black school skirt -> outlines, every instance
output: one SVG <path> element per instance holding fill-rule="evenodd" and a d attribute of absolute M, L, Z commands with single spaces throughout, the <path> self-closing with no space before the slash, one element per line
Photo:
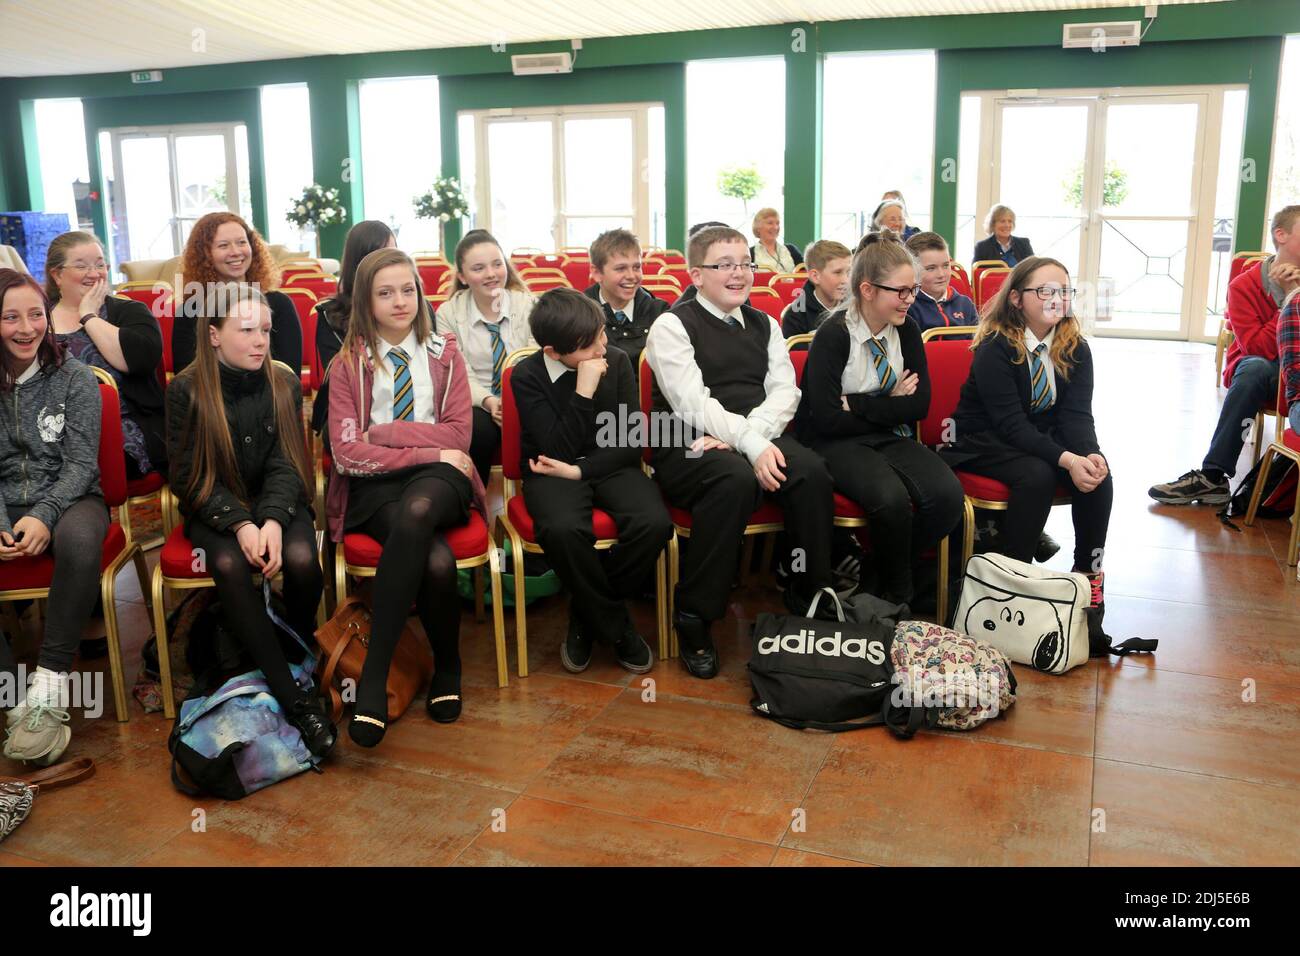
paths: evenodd
<path fill-rule="evenodd" d="M 423 465 L 419 465 L 380 475 L 350 479 L 344 529 L 349 532 L 359 530 L 385 505 L 400 501 L 408 485 L 423 478 L 433 478 L 443 482 L 455 492 L 460 503 L 461 513 L 460 523 L 468 519 L 472 498 L 472 488 L 469 478 L 458 469 L 444 461 Z"/>

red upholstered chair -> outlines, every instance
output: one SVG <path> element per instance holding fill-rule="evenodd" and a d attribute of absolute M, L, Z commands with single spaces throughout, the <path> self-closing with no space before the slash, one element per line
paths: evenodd
<path fill-rule="evenodd" d="M 775 275 L 770 281 L 768 286 L 779 295 L 783 307 L 789 306 L 800 293 L 808 279 L 808 275 L 801 273 L 784 273 Z"/>
<path fill-rule="evenodd" d="M 983 310 L 993 298 L 1011 274 L 1011 270 L 1004 267 L 1000 269 L 990 268 L 982 269 L 976 281 L 976 296 L 974 300 L 978 310 Z"/>
<path fill-rule="evenodd" d="M 674 526 L 674 536 L 669 540 L 668 575 L 665 594 L 662 600 L 664 614 L 668 623 L 669 638 L 666 657 L 678 656 L 678 637 L 672 625 L 675 588 L 680 578 L 679 538 L 690 538 L 693 517 L 689 510 L 677 508 L 664 501 Z M 759 506 L 752 514 L 743 532 L 745 536 L 769 534 L 784 530 L 784 516 L 779 506 L 765 496 Z M 643 350 L 639 366 L 639 385 L 641 410 L 648 422 L 653 422 L 653 373 L 648 363 L 648 355 Z M 643 460 L 648 464 L 651 459 L 651 448 L 648 444 L 643 453 Z"/>
<path fill-rule="evenodd" d="M 540 275 L 525 276 L 523 280 L 528 290 L 535 296 L 539 296 L 550 290 L 558 288 L 573 288 L 568 278 Z"/>
<path fill-rule="evenodd" d="M 656 256 L 663 259 L 667 265 L 671 267 L 677 265 L 684 267 L 686 261 L 682 252 L 677 250 L 669 249 L 665 249 L 656 252 Z"/>
<path fill-rule="evenodd" d="M 690 276 L 689 272 L 684 263 L 680 264 L 674 264 L 671 259 L 666 259 L 667 265 L 657 275 L 664 276 L 669 276 L 676 280 L 681 289 L 684 289 L 692 284 L 692 280 Z"/>
<path fill-rule="evenodd" d="M 964 268 L 954 260 L 951 264 L 951 270 L 950 288 L 957 292 L 973 299 L 971 281 Z"/>
<path fill-rule="evenodd" d="M 1284 376 L 1279 376 L 1278 391 L 1272 405 L 1261 408 L 1256 414 L 1252 433 L 1253 461 L 1259 461 L 1264 448 L 1265 421 L 1269 417 L 1273 417 L 1275 422 L 1275 441 L 1282 441 L 1288 411 L 1285 399 L 1285 381 Z"/>
<path fill-rule="evenodd" d="M 426 291 L 437 290 L 440 286 L 443 276 L 452 271 L 450 265 L 445 262 L 419 261 L 416 266 L 422 285 Z"/>
<path fill-rule="evenodd" d="M 655 285 L 646 287 L 647 291 L 656 297 L 667 303 L 671 306 L 680 296 L 680 292 L 672 287 L 667 285 Z"/>
<path fill-rule="evenodd" d="M 765 313 L 780 322 L 781 316 L 786 304 L 775 291 L 765 286 L 756 286 L 750 290 L 749 304 Z"/>
<path fill-rule="evenodd" d="M 301 380 L 304 399 L 312 395 L 312 384 L 310 354 L 315 347 L 316 317 L 315 309 L 318 302 L 316 293 L 307 288 L 285 287 L 280 290 L 292 300 L 300 322 L 303 351 L 303 365 L 301 371 Z"/>
<path fill-rule="evenodd" d="M 572 257 L 560 267 L 568 282 L 571 287 L 583 292 L 593 284 L 590 261 L 586 257 L 580 258 Z"/>
<path fill-rule="evenodd" d="M 664 269 L 667 264 L 664 259 L 654 255 L 646 254 L 642 261 L 642 269 L 643 275 L 654 275 L 659 273 Z"/>
<path fill-rule="evenodd" d="M 107 640 L 115 710 L 118 721 L 126 722 L 129 718 L 116 609 L 115 578 L 128 561 L 134 562 L 143 597 L 148 593 L 148 570 L 141 551 L 131 538 L 128 526 L 120 521 L 126 504 L 126 482 L 119 395 L 111 376 L 99 369 L 94 369 L 99 380 L 98 390 L 101 407 L 101 424 L 98 454 L 101 487 L 105 502 L 111 511 L 116 510 L 119 521 L 112 523 L 104 540 L 101 555 L 101 597 Z M 0 602 L 47 599 L 54 579 L 54 558 L 48 549 L 37 557 L 24 557 L 0 563 Z"/>
<path fill-rule="evenodd" d="M 328 298 L 337 294 L 337 280 L 333 277 L 320 272 L 313 274 L 297 274 L 282 283 L 281 291 L 287 291 L 291 288 L 309 290 L 315 294 L 318 300 Z"/>
<path fill-rule="evenodd" d="M 949 539 L 945 537 L 938 543 L 937 554 L 936 615 L 939 622 L 945 622 L 947 618 L 948 588 Z M 854 529 L 867 528 L 869 524 L 865 513 L 860 505 L 838 492 L 834 492 L 834 522 L 836 526 Z M 787 340 L 787 346 L 796 375 L 796 382 L 801 385 L 809 352 L 805 349 L 795 349 L 798 345 L 810 344 L 814 335 L 809 333 L 794 336 Z M 921 433 L 919 425 L 916 430 L 919 441 Z"/>
<path fill-rule="evenodd" d="M 965 337 L 971 333 L 962 327 L 941 327 L 923 332 L 923 340 L 931 383 L 931 401 L 929 414 L 917 427 L 918 438 L 925 444 L 933 446 L 952 441 L 951 425 L 957 406 L 961 388 L 969 376 L 974 354 L 970 343 Z M 958 469 L 953 470 L 964 491 L 963 543 L 962 566 L 966 565 L 973 552 L 975 528 L 975 509 L 1006 511 L 1011 490 L 1001 481 Z M 1069 504 L 1070 488 L 1058 487 L 1053 505 Z"/>
<path fill-rule="evenodd" d="M 519 418 L 512 387 L 513 366 L 537 350 L 526 348 L 511 353 L 507 358 L 502 381 L 502 438 L 500 456 L 504 480 L 502 512 L 498 515 L 497 536 L 499 543 L 509 536 L 514 564 L 516 635 L 519 677 L 528 677 L 524 574 L 520 573 L 524 553 L 543 553 L 543 549 L 537 541 L 534 520 L 528 511 L 520 484 L 524 476 L 520 470 L 521 438 Z M 666 554 L 661 552 L 656 564 L 656 607 L 659 655 L 662 660 L 668 654 L 667 582 Z M 596 548 L 602 550 L 614 547 L 618 540 L 618 529 L 611 515 L 599 508 L 593 508 L 592 525 Z"/>
<path fill-rule="evenodd" d="M 1289 459 L 1300 468 L 1300 434 L 1287 427 L 1279 438 L 1264 453 L 1262 466 L 1259 473 L 1261 478 L 1256 482 L 1245 520 L 1246 525 L 1253 525 L 1265 483 L 1262 476 L 1268 475 L 1275 457 L 1279 455 Z M 1295 506 L 1291 520 L 1291 530 L 1287 552 L 1287 563 L 1294 568 L 1300 560 L 1300 494 L 1297 493 Z"/>
<path fill-rule="evenodd" d="M 1266 259 L 1270 254 L 1263 251 L 1237 251 L 1233 256 L 1230 262 L 1229 283 L 1235 279 L 1251 262 Z"/>
<path fill-rule="evenodd" d="M 971 297 L 978 308 L 982 308 L 983 302 L 980 297 L 981 293 L 980 284 L 982 274 L 988 270 L 1004 270 L 1008 268 L 1003 260 L 995 259 L 993 260 L 980 260 L 973 263 L 970 276 L 972 293 Z"/>

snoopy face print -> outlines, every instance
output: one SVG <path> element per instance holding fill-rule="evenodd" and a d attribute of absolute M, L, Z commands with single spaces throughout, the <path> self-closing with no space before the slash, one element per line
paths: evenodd
<path fill-rule="evenodd" d="M 1027 658 L 1035 669 L 1052 672 L 1062 663 L 1068 651 L 1064 628 L 1058 607 L 1054 602 L 1023 595 L 1009 595 L 1003 598 L 983 597 L 968 608 L 963 626 L 965 633 L 1005 650 L 1017 647 L 1032 649 Z"/>
<path fill-rule="evenodd" d="M 65 418 L 65 406 L 62 402 L 56 405 L 43 407 L 40 411 L 37 419 L 40 436 L 47 443 L 59 442 L 64 434 Z"/>

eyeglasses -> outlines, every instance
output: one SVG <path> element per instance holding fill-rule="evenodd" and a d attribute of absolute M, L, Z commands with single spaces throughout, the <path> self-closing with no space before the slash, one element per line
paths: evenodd
<path fill-rule="evenodd" d="M 1040 300 L 1047 301 L 1054 297 L 1059 297 L 1063 300 L 1072 299 L 1078 291 L 1074 288 L 1061 288 L 1044 286 L 1033 288 L 1029 288 L 1024 291 L 1028 292 L 1032 292 L 1036 294 Z"/>
<path fill-rule="evenodd" d="M 918 284 L 909 287 L 894 287 L 873 283 L 869 283 L 876 288 L 896 293 L 900 299 L 915 299 L 922 287 Z"/>
<path fill-rule="evenodd" d="M 78 262 L 67 263 L 64 268 L 79 272 L 100 271 L 106 269 L 107 265 L 103 260 L 94 263 Z"/>
<path fill-rule="evenodd" d="M 757 264 L 751 261 L 745 261 L 737 263 L 728 261 L 724 261 L 716 264 L 701 264 L 699 268 L 712 270 L 729 274 L 738 271 L 747 269 L 751 272 L 756 272 L 758 268 Z"/>

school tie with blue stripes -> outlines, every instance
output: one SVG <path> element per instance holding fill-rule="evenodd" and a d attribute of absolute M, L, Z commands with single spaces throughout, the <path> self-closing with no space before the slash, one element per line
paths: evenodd
<path fill-rule="evenodd" d="M 500 323 L 484 323 L 491 337 L 492 362 L 492 392 L 494 396 L 501 396 L 501 382 L 506 354 L 505 345 L 501 333 Z"/>
<path fill-rule="evenodd" d="M 388 352 L 387 359 L 394 367 L 393 402 L 393 421 L 414 421 L 414 399 L 412 378 L 409 365 L 410 357 L 401 347 L 394 347 Z"/>
<path fill-rule="evenodd" d="M 1029 368 L 1031 380 L 1031 412 L 1040 412 L 1052 407 L 1055 401 L 1055 394 L 1045 366 L 1042 354 L 1047 348 L 1046 343 L 1041 343 L 1029 354 Z"/>
<path fill-rule="evenodd" d="M 867 343 L 880 384 L 880 391 L 887 395 L 895 388 L 898 382 L 897 375 L 889 363 L 886 345 L 876 338 L 869 336 Z M 911 426 L 900 424 L 893 427 L 892 431 L 900 437 L 911 437 L 912 433 Z"/>

